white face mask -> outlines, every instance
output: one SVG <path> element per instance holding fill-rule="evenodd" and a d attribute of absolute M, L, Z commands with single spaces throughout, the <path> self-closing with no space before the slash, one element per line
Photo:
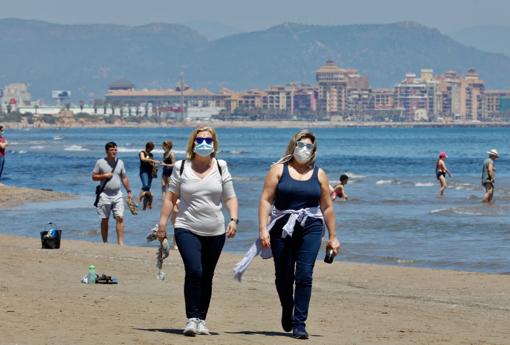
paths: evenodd
<path fill-rule="evenodd" d="M 193 151 L 198 155 L 203 157 L 207 157 L 214 152 L 214 148 L 213 144 L 208 144 L 205 142 L 203 142 L 199 144 L 196 144 Z"/>
<path fill-rule="evenodd" d="M 302 164 L 308 162 L 310 159 L 312 154 L 312 150 L 305 148 L 307 147 L 300 148 L 296 146 L 295 150 L 294 148 L 293 156 L 294 158 L 297 162 Z"/>

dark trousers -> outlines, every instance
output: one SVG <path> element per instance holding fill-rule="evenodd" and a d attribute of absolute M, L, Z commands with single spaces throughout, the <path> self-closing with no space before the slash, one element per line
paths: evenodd
<path fill-rule="evenodd" d="M 4 156 L 0 156 L 0 177 L 1 179 L 4 167 L 5 158 Z"/>
<path fill-rule="evenodd" d="M 175 228 L 175 239 L 185 267 L 185 275 L 184 292 L 187 318 L 198 318 L 205 321 L 207 315 L 212 293 L 212 282 L 215 268 L 219 258 L 226 239 L 225 234 L 214 236 L 199 236 L 186 229 Z"/>
<path fill-rule="evenodd" d="M 294 308 L 293 326 L 304 325 L 308 315 L 308 310 L 311 297 L 313 274 L 314 265 L 321 245 L 323 226 L 322 220 L 318 219 L 308 219 L 304 227 L 298 224 L 295 225 L 295 229 L 292 237 L 281 238 L 282 228 L 287 218 L 286 216 L 285 219 L 276 223 L 270 233 L 271 245 L 275 268 L 275 282 L 282 308 L 288 310 Z"/>

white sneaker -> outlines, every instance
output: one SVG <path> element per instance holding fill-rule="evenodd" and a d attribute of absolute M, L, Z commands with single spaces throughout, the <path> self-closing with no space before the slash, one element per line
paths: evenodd
<path fill-rule="evenodd" d="M 199 320 L 197 324 L 197 334 L 204 335 L 210 335 L 209 329 L 207 328 L 205 320 Z"/>
<path fill-rule="evenodd" d="M 197 318 L 189 318 L 183 331 L 183 334 L 186 336 L 195 336 L 197 333 L 197 327 L 200 320 Z"/>

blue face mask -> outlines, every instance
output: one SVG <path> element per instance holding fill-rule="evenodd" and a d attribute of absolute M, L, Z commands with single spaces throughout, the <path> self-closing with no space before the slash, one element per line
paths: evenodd
<path fill-rule="evenodd" d="M 206 143 L 208 142 L 203 141 L 202 143 L 198 144 L 196 144 L 193 151 L 198 155 L 203 157 L 207 157 L 212 153 L 214 152 L 214 147 L 212 143 L 210 144 Z"/>

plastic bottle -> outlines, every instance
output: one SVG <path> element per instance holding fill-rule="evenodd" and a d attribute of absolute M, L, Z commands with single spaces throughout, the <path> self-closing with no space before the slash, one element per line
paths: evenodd
<path fill-rule="evenodd" d="M 96 273 L 96 269 L 94 265 L 89 265 L 87 279 L 87 283 L 90 284 L 95 284 L 96 282 L 97 275 Z"/>

